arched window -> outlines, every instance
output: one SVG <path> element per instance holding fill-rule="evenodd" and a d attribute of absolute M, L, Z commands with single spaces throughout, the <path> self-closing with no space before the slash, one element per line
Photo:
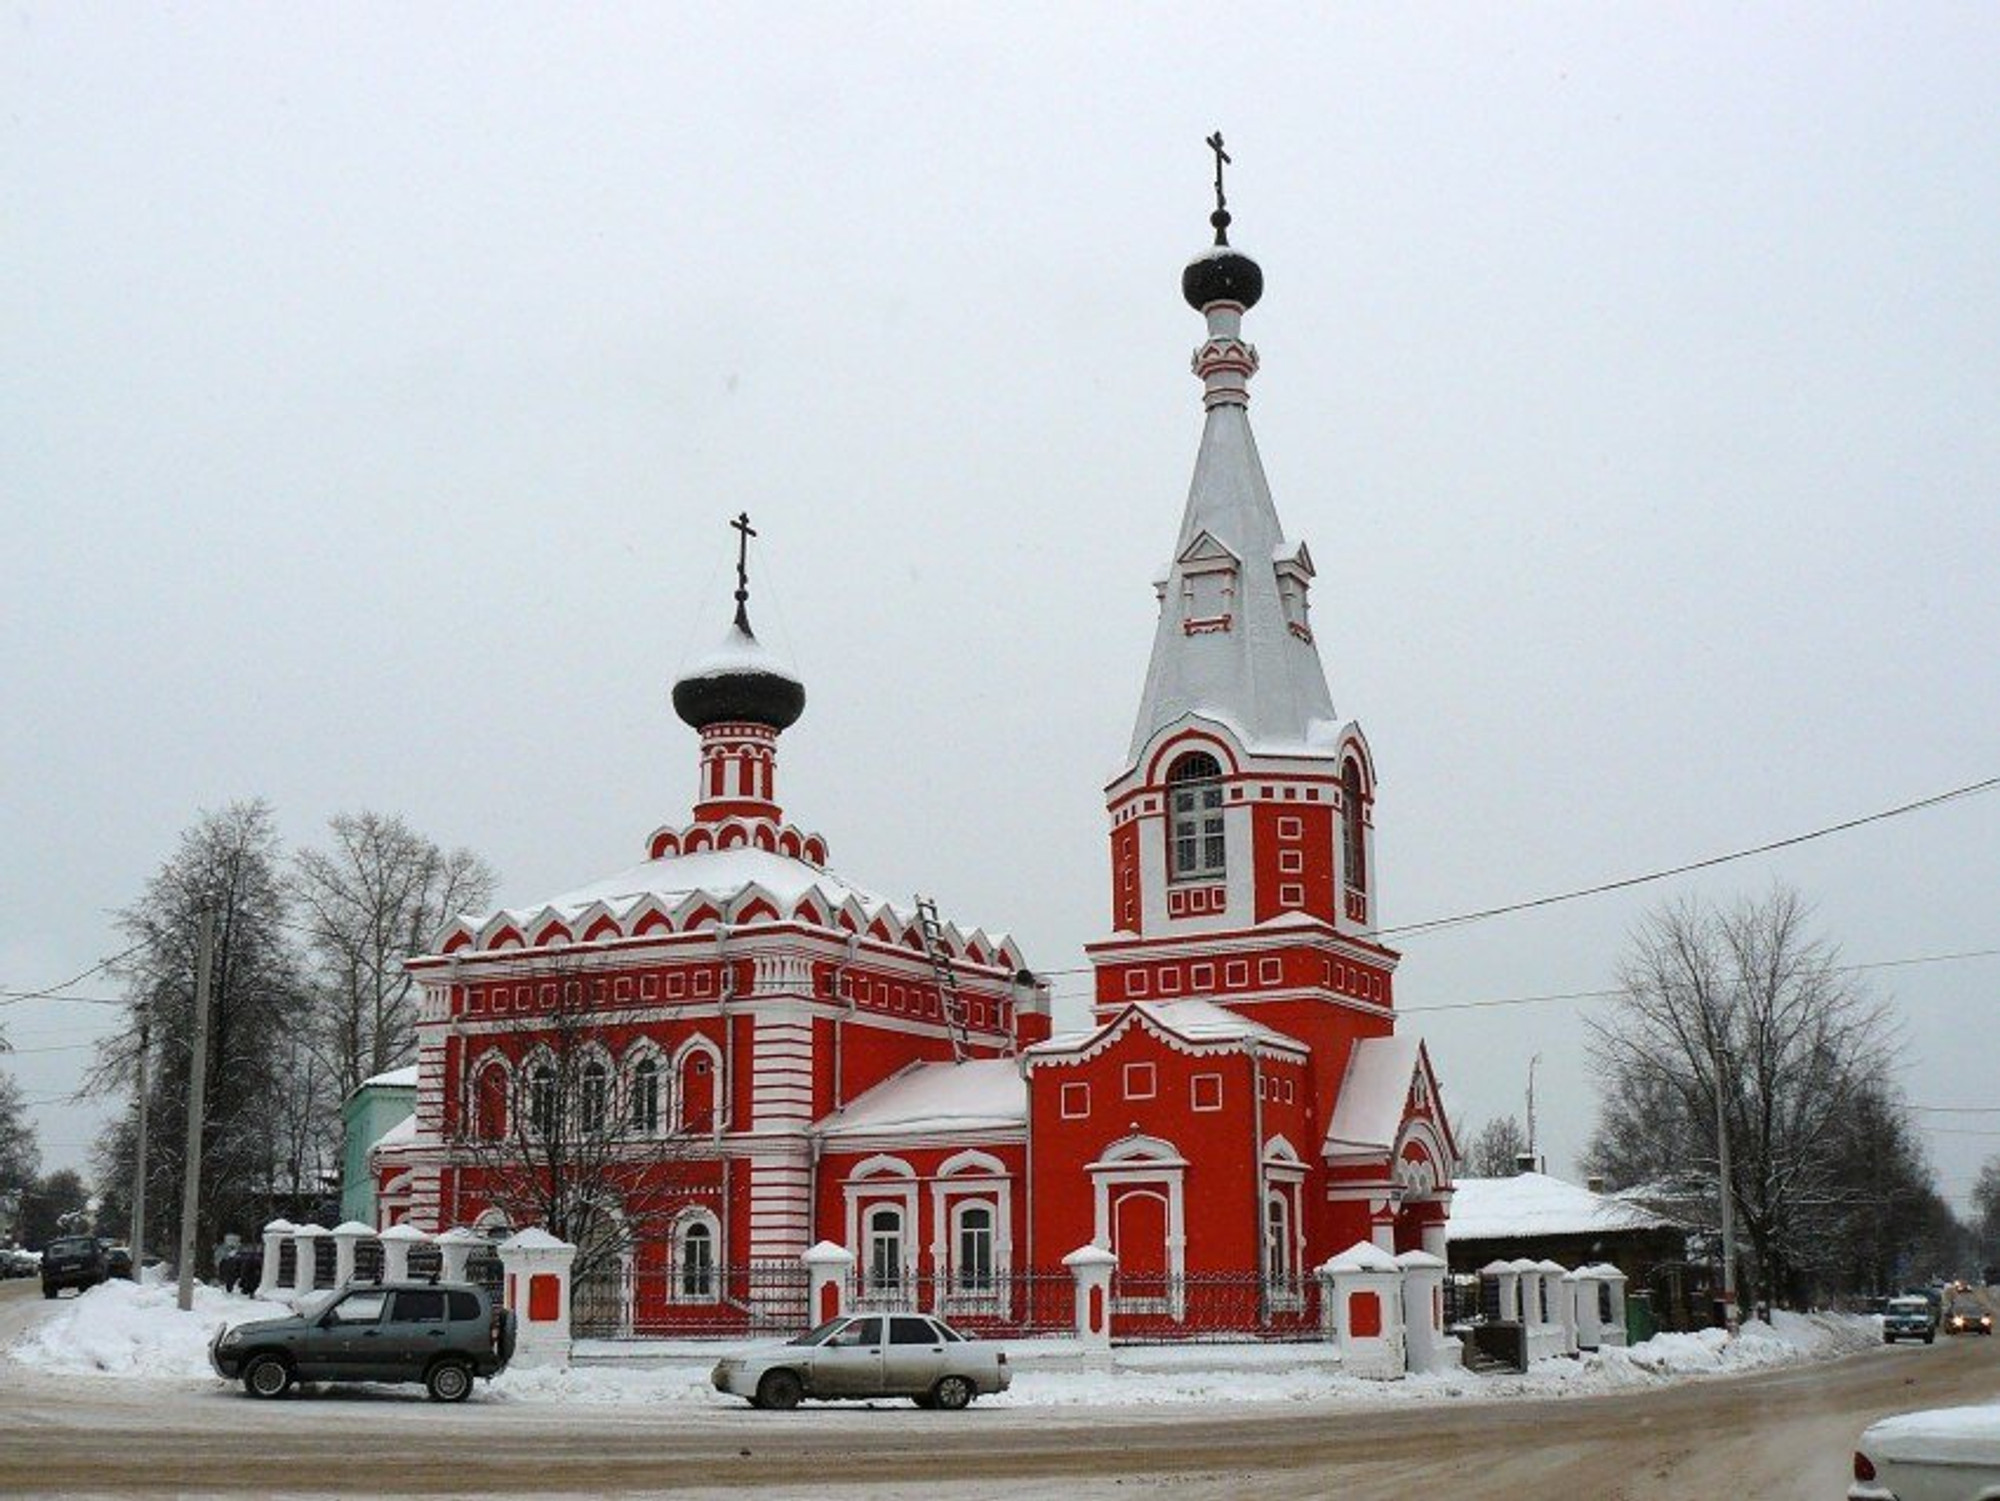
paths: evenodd
<path fill-rule="evenodd" d="M 505 1066 L 496 1059 L 481 1069 L 477 1076 L 474 1092 L 474 1130 L 479 1137 L 489 1140 L 496 1140 L 504 1136 L 506 1129 L 506 1104 L 507 1076 Z"/>
<path fill-rule="evenodd" d="M 899 1208 L 881 1207 L 869 1212 L 866 1219 L 866 1289 L 870 1294 L 895 1295 L 900 1293 L 903 1281 L 903 1215 Z"/>
<path fill-rule="evenodd" d="M 590 1059 L 581 1069 L 578 1095 L 580 1132 L 587 1137 L 594 1137 L 604 1132 L 610 1113 L 610 1072 L 605 1063 L 597 1059 Z"/>
<path fill-rule="evenodd" d="M 1211 754 L 1196 751 L 1180 757 L 1168 774 L 1170 814 L 1169 847 L 1169 878 L 1177 881 L 1221 879 L 1225 872 L 1225 845 L 1222 803 L 1221 766 Z"/>
<path fill-rule="evenodd" d="M 958 1290 L 965 1292 L 990 1292 L 994 1282 L 994 1210 L 986 1204 L 968 1204 L 958 1210 L 954 1266 L 954 1281 Z"/>
<path fill-rule="evenodd" d="M 686 1052 L 679 1065 L 679 1129 L 691 1133 L 708 1133 L 715 1127 L 717 1093 L 714 1058 L 707 1049 L 698 1047 Z"/>
<path fill-rule="evenodd" d="M 1273 1193 L 1267 1197 L 1265 1220 L 1265 1262 L 1268 1280 L 1285 1281 L 1291 1276 L 1291 1242 L 1288 1207 L 1282 1194 Z"/>
<path fill-rule="evenodd" d="M 1350 759 L 1345 762 L 1342 774 L 1344 813 L 1343 832 L 1345 876 L 1347 887 L 1358 892 L 1366 891 L 1368 887 L 1362 782 L 1361 772 L 1357 761 Z"/>
<path fill-rule="evenodd" d="M 531 1068 L 528 1079 L 528 1115 L 531 1132 L 544 1139 L 556 1136 L 558 1124 L 558 1101 L 555 1072 L 547 1063 L 538 1063 Z"/>
<path fill-rule="evenodd" d="M 646 1135 L 657 1134 L 660 1121 L 660 1069 L 656 1059 L 648 1056 L 641 1059 L 632 1070 L 628 1110 L 629 1126 L 634 1133 Z"/>
<path fill-rule="evenodd" d="M 706 1218 L 694 1218 L 682 1224 L 676 1239 L 675 1254 L 675 1290 L 681 1301 L 714 1301 L 717 1295 L 716 1252 L 716 1230 Z"/>

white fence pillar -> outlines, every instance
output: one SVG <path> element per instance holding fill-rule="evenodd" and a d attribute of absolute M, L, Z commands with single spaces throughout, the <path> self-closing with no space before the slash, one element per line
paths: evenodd
<path fill-rule="evenodd" d="M 577 1248 L 536 1227 L 529 1227 L 503 1241 L 496 1249 L 503 1269 L 505 1304 L 516 1315 L 516 1364 L 568 1366 L 572 1345 L 570 1312 L 571 1270 Z"/>
<path fill-rule="evenodd" d="M 267 1223 L 262 1232 L 263 1256 L 259 1284 L 254 1295 L 260 1299 L 281 1300 L 285 1290 L 281 1282 L 282 1247 L 297 1228 L 287 1220 L 280 1218 Z"/>
<path fill-rule="evenodd" d="M 447 1231 L 435 1239 L 441 1254 L 440 1281 L 465 1282 L 469 1260 L 474 1251 L 488 1244 L 486 1238 L 468 1228 L 461 1226 Z"/>
<path fill-rule="evenodd" d="M 413 1246 L 425 1243 L 430 1239 L 424 1232 L 407 1223 L 399 1223 L 381 1231 L 379 1237 L 383 1252 L 383 1264 L 382 1277 L 385 1282 L 406 1280 L 409 1276 L 409 1258 Z"/>
<path fill-rule="evenodd" d="M 809 1272 L 809 1324 L 816 1325 L 841 1315 L 848 1309 L 855 1256 L 845 1248 L 831 1241 L 822 1241 L 810 1248 L 801 1258 Z"/>
<path fill-rule="evenodd" d="M 1402 1305 L 1405 1330 L 1407 1368 L 1413 1372 L 1423 1373 L 1460 1367 L 1464 1361 L 1460 1342 L 1446 1334 L 1443 1321 L 1443 1283 L 1447 1268 L 1445 1260 L 1423 1251 L 1411 1251 L 1394 1258 L 1402 1273 Z"/>
<path fill-rule="evenodd" d="M 334 1281 L 336 1287 L 344 1286 L 354 1279 L 356 1269 L 357 1249 L 360 1241 L 374 1235 L 373 1228 L 357 1221 L 350 1221 L 337 1225 L 330 1233 L 334 1240 L 336 1255 Z"/>
<path fill-rule="evenodd" d="M 1396 1258 L 1370 1241 L 1362 1241 L 1320 1266 L 1317 1273 L 1337 1309 L 1336 1318 L 1343 1368 L 1351 1374 L 1369 1379 L 1398 1380 L 1405 1376 L 1407 1361 L 1401 1274 Z"/>
<path fill-rule="evenodd" d="M 1106 1354 L 1110 1351 L 1110 1281 L 1117 1264 L 1117 1256 L 1092 1242 L 1078 1248 L 1063 1258 L 1063 1264 L 1071 1270 L 1075 1283 L 1074 1317 L 1076 1337 L 1087 1349 Z"/>
<path fill-rule="evenodd" d="M 1622 1347 L 1628 1343 L 1625 1300 L 1626 1276 L 1618 1267 L 1607 1263 L 1598 1263 L 1578 1269 L 1579 1342 L 1585 1349 L 1605 1346 Z M 1594 1341 L 1585 1344 L 1586 1334 L 1595 1336 Z"/>
<path fill-rule="evenodd" d="M 313 1291 L 316 1284 L 317 1245 L 328 1233 L 324 1227 L 310 1223 L 298 1228 L 293 1238 L 295 1250 L 295 1266 L 292 1293 L 293 1298 L 301 1298 Z"/>

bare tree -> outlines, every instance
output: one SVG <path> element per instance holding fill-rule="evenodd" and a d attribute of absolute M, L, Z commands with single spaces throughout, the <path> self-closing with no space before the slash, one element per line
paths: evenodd
<path fill-rule="evenodd" d="M 368 1077 L 406 1064 L 414 1057 L 417 989 L 404 961 L 425 951 L 433 935 L 455 914 L 484 905 L 491 897 L 496 878 L 484 860 L 466 848 L 446 851 L 396 817 L 364 812 L 329 819 L 330 847 L 298 852 L 289 885 L 310 951 L 310 1014 L 305 1040 L 319 1057 L 331 1093 L 343 1100 Z"/>
<path fill-rule="evenodd" d="M 711 1155 L 716 1122 L 711 1108 L 669 1119 L 670 1090 L 662 1059 L 643 1060 L 621 1079 L 610 1021 L 600 1007 L 602 980 L 574 969 L 562 974 L 538 973 L 537 991 L 553 998 L 537 1018 L 522 1021 L 518 1052 L 507 1067 L 475 1062 L 452 1137 L 453 1156 L 460 1165 L 461 1190 L 517 1227 L 538 1226 L 579 1247 L 573 1273 L 580 1284 L 646 1243 L 665 1240 L 673 1217 L 687 1205 L 693 1164 Z"/>
<path fill-rule="evenodd" d="M 1518 1171 L 1518 1158 L 1528 1151 L 1525 1133 L 1515 1116 L 1495 1117 L 1473 1138 L 1459 1169 L 1464 1176 L 1490 1178 L 1511 1176 Z"/>
<path fill-rule="evenodd" d="M 153 1056 L 149 1075 L 153 1126 L 148 1164 L 150 1240 L 158 1245 L 179 1216 L 186 1135 L 184 1128 L 192 1033 L 197 913 L 206 907 L 215 917 L 199 1244 L 212 1245 L 222 1229 L 250 1232 L 269 1218 L 275 1174 L 269 1126 L 283 1083 L 273 1061 L 282 1057 L 298 1011 L 300 992 L 294 949 L 287 934 L 280 851 L 271 808 L 259 799 L 205 814 L 182 834 L 178 849 L 149 882 L 141 898 L 121 915 L 120 925 L 141 946 L 118 966 L 134 1004 L 150 1012 Z M 138 1037 L 136 1028 L 102 1042 L 85 1088 L 100 1094 L 128 1092 L 132 1084 Z M 100 1172 L 116 1174 L 121 1188 L 132 1165 L 133 1119 L 123 1113 L 107 1127 L 95 1155 Z"/>
<path fill-rule="evenodd" d="M 1808 912 L 1796 892 L 1780 889 L 1719 912 L 1690 901 L 1660 909 L 1643 921 L 1620 973 L 1622 1000 L 1607 1016 L 1592 1022 L 1593 1053 L 1602 1070 L 1601 1125 L 1591 1153 L 1593 1165 L 1625 1183 L 1659 1183 L 1670 1193 L 1702 1182 L 1709 1225 L 1716 1223 L 1716 1123 L 1718 1090 L 1730 1135 L 1733 1195 L 1748 1280 L 1768 1298 L 1791 1301 L 1848 1260 L 1854 1216 L 1869 1200 L 1868 1151 L 1852 1141 L 1862 1103 L 1889 1098 L 1888 1073 L 1898 1041 L 1884 1006 L 1865 995 L 1836 966 L 1834 949 L 1808 930 Z"/>
<path fill-rule="evenodd" d="M 0 1073 L 0 1235 L 13 1236 L 22 1195 L 36 1180 L 40 1164 L 39 1146 L 33 1124 L 28 1118 L 19 1085 L 11 1075 Z"/>
<path fill-rule="evenodd" d="M 1984 1266 L 2000 1268 L 2000 1155 L 1983 1164 L 1973 1190 L 1974 1232 L 1978 1238 L 1980 1255 Z M 2000 1281 L 2000 1274 L 1996 1274 L 1988 1281 Z"/>

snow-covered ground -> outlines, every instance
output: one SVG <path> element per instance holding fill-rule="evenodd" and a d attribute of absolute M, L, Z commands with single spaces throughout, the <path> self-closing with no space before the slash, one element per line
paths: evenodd
<path fill-rule="evenodd" d="M 1879 1319 L 1842 1315 L 1778 1314 L 1770 1324 L 1752 1322 L 1734 1342 L 1718 1331 L 1663 1335 L 1633 1348 L 1542 1362 L 1526 1374 L 1482 1378 L 1461 1370 L 1385 1384 L 1344 1375 L 1331 1346 L 1250 1344 L 1120 1348 L 1108 1368 L 1093 1368 L 1072 1341 L 1009 1341 L 1006 1345 L 1015 1374 L 1010 1392 L 982 1400 L 995 1406 L 1052 1407 L 1331 1401 L 1360 1405 L 1432 1400 L 1575 1396 L 1808 1363 L 1880 1345 Z M 199 1287 L 193 1312 L 180 1313 L 171 1287 L 112 1282 L 59 1305 L 8 1352 L 14 1361 L 45 1372 L 179 1382 L 216 1380 L 207 1364 L 206 1347 L 217 1326 L 280 1314 L 275 1305 Z M 585 1346 L 592 1357 L 565 1370 L 514 1367 L 489 1385 L 493 1398 L 528 1403 L 655 1404 L 708 1407 L 737 1405 L 709 1387 L 709 1370 L 730 1344 L 675 1343 L 640 1352 L 608 1346 Z"/>

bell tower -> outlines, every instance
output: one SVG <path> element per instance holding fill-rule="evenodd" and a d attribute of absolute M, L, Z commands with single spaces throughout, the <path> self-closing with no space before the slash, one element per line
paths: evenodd
<path fill-rule="evenodd" d="M 1231 244 L 1222 170 L 1229 159 L 1216 135 L 1214 239 L 1182 272 L 1181 293 L 1206 324 L 1191 365 L 1202 386 L 1204 424 L 1180 528 L 1156 592 L 1159 608 L 1154 645 L 1124 769 L 1106 788 L 1111 852 L 1111 937 L 1090 947 L 1100 1020 L 1132 1002 L 1197 997 L 1249 1012 L 1295 1037 L 1339 1043 L 1332 1079 L 1354 1038 L 1390 1032 L 1394 953 L 1376 942 L 1375 769 L 1361 726 L 1336 715 L 1309 606 L 1316 566 L 1305 542 L 1287 535 L 1277 514 L 1248 418 L 1249 384 L 1261 362 L 1242 325 L 1265 291 L 1259 263 Z"/>

